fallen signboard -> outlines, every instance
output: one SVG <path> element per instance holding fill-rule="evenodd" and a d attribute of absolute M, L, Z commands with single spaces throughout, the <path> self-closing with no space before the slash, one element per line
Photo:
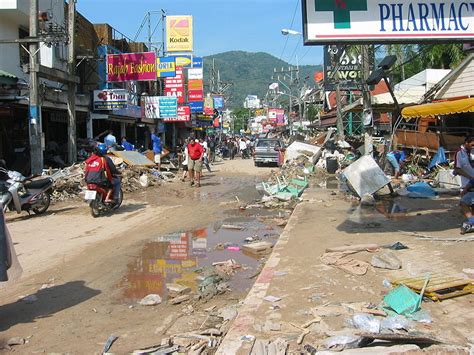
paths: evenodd
<path fill-rule="evenodd" d="M 371 156 L 365 155 L 353 163 L 343 170 L 343 173 L 351 186 L 361 199 L 366 194 L 372 194 L 389 184 L 391 180 L 384 173 L 377 163 Z"/>

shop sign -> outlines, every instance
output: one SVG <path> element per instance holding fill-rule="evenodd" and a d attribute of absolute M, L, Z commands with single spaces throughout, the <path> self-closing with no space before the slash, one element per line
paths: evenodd
<path fill-rule="evenodd" d="M 188 99 L 189 103 L 196 102 L 202 102 L 204 98 L 204 94 L 203 90 L 189 90 L 188 93 Z"/>
<path fill-rule="evenodd" d="M 193 16 L 167 16 L 166 21 L 167 52 L 193 52 Z"/>
<path fill-rule="evenodd" d="M 94 90 L 93 95 L 93 110 L 107 110 L 122 109 L 127 107 L 129 96 L 129 91 L 122 89 L 112 89 L 108 90 Z"/>
<path fill-rule="evenodd" d="M 177 115 L 176 117 L 172 117 L 164 118 L 164 122 L 185 122 L 190 121 L 191 117 L 190 107 L 188 106 L 178 106 L 177 109 Z"/>
<path fill-rule="evenodd" d="M 143 53 L 111 54 L 107 55 L 107 81 L 110 82 L 139 81 L 147 81 L 156 80 L 157 76 L 156 67 L 156 56 L 154 52 L 147 52 Z"/>
<path fill-rule="evenodd" d="M 172 78 L 165 78 L 165 96 L 173 96 L 177 98 L 179 103 L 184 103 L 185 99 L 184 92 L 185 92 L 184 81 L 183 69 L 180 67 L 176 67 L 176 76 Z"/>
<path fill-rule="evenodd" d="M 188 80 L 202 80 L 203 78 L 203 69 L 201 68 L 191 68 L 189 69 L 188 70 Z"/>
<path fill-rule="evenodd" d="M 157 77 L 159 78 L 170 77 L 174 77 L 176 74 L 176 63 L 174 57 L 161 57 L 156 59 L 157 63 Z"/>
<path fill-rule="evenodd" d="M 400 42 L 409 43 L 419 43 L 437 41 L 472 41 L 474 37 L 474 6 L 472 2 L 456 0 L 435 0 L 430 2 L 410 0 L 303 0 L 303 24 L 305 45 L 333 44 L 342 42 L 353 43 L 367 42 L 374 43 Z"/>
<path fill-rule="evenodd" d="M 145 114 L 145 118 L 154 119 L 164 118 L 162 119 L 170 118 L 177 118 L 177 97 L 155 96 L 145 96 L 144 99 Z"/>
<path fill-rule="evenodd" d="M 197 101 L 195 102 L 189 102 L 189 106 L 190 106 L 191 113 L 202 113 L 204 110 L 204 102 L 202 101 Z"/>
<path fill-rule="evenodd" d="M 349 53 L 344 50 L 344 46 L 324 46 L 324 89 L 327 91 L 335 91 L 338 81 L 341 90 L 361 90 L 360 84 L 362 76 L 362 56 L 354 53 Z M 373 47 L 370 47 L 369 54 L 370 70 L 374 70 L 374 54 Z M 337 65 L 337 60 L 339 57 L 339 62 Z M 337 68 L 337 73 L 333 72 Z"/>
<path fill-rule="evenodd" d="M 225 101 L 223 96 L 219 96 L 215 95 L 214 97 L 213 95 L 213 104 L 215 109 L 219 110 L 223 110 L 225 107 Z"/>

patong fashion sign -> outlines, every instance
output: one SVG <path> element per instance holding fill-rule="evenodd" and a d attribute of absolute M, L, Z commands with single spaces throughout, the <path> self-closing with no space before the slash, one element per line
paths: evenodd
<path fill-rule="evenodd" d="M 156 80 L 157 76 L 156 56 L 154 52 L 147 52 L 143 53 L 132 53 L 113 55 L 107 55 L 107 81 L 110 82 L 139 81 L 149 81 Z"/>

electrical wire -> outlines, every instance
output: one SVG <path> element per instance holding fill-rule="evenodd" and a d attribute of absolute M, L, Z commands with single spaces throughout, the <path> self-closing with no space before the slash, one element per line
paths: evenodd
<path fill-rule="evenodd" d="M 301 0 L 296 0 L 296 4 L 295 9 L 293 15 L 293 17 L 290 26 L 290 30 L 293 26 L 294 22 L 299 5 L 300 1 Z M 284 47 L 279 58 L 281 61 L 287 46 L 289 38 L 289 34 L 288 36 L 287 34 Z"/>

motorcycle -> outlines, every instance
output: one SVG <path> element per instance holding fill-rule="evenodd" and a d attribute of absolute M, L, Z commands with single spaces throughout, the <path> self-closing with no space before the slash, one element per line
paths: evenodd
<path fill-rule="evenodd" d="M 111 203 L 105 202 L 108 190 L 96 184 L 87 184 L 87 189 L 85 193 L 85 200 L 88 202 L 91 209 L 91 215 L 95 218 L 110 211 L 118 209 L 121 205 L 123 200 L 123 192 L 121 188 L 118 195 L 118 199 Z"/>
<path fill-rule="evenodd" d="M 23 211 L 27 211 L 30 215 L 30 211 L 32 211 L 36 214 L 41 214 L 46 212 L 50 205 L 51 199 L 51 195 L 54 181 L 51 177 L 35 180 L 31 180 L 35 177 L 25 177 L 21 174 L 14 171 L 9 171 L 9 179 L 0 186 L 0 202 L 3 206 L 4 213 L 8 210 L 12 211 L 14 210 L 19 214 Z"/>

